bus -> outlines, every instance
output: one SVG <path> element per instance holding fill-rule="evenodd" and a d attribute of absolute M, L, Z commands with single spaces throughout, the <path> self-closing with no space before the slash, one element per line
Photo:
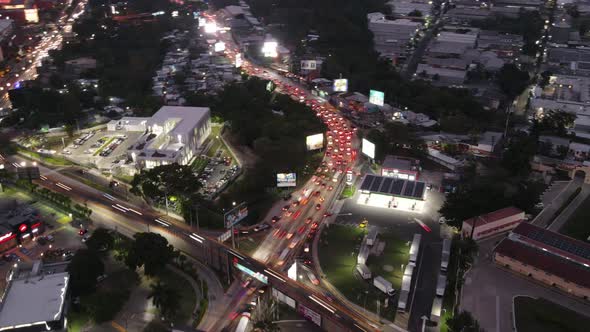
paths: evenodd
<path fill-rule="evenodd" d="M 247 328 L 250 321 L 251 314 L 248 312 L 243 312 L 241 315 L 236 329 L 235 332 L 245 332 Z"/>

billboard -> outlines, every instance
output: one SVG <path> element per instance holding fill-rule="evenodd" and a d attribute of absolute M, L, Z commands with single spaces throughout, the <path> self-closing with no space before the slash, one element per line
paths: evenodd
<path fill-rule="evenodd" d="M 334 92 L 347 92 L 348 88 L 348 80 L 346 79 L 335 79 L 333 84 L 333 88 Z"/>
<path fill-rule="evenodd" d="M 296 173 L 277 173 L 277 187 L 295 187 L 296 185 Z"/>
<path fill-rule="evenodd" d="M 375 90 L 370 90 L 369 98 L 369 102 L 372 104 L 380 106 L 383 106 L 384 104 L 384 92 L 379 91 Z"/>
<path fill-rule="evenodd" d="M 235 66 L 236 68 L 240 68 L 242 65 L 243 64 L 242 55 L 241 53 L 237 53 L 235 56 Z"/>
<path fill-rule="evenodd" d="M 230 228 L 241 221 L 242 220 L 248 215 L 248 209 L 245 203 L 241 203 L 231 210 L 225 213 L 224 218 L 224 223 L 226 228 Z"/>
<path fill-rule="evenodd" d="M 316 134 L 307 136 L 306 139 L 306 143 L 307 149 L 308 151 L 315 150 L 323 148 L 324 142 L 324 136 L 321 132 L 320 134 Z"/>
<path fill-rule="evenodd" d="M 315 70 L 317 69 L 317 65 L 316 60 L 302 60 L 301 63 L 301 69 L 304 70 Z"/>
<path fill-rule="evenodd" d="M 263 43 L 262 52 L 265 57 L 277 57 L 278 55 L 277 49 L 279 44 L 275 41 L 268 41 Z"/>
<path fill-rule="evenodd" d="M 268 277 L 265 275 L 259 272 L 255 272 L 253 271 L 249 268 L 245 266 L 240 264 L 235 259 L 234 261 L 234 266 L 239 270 L 265 284 L 268 284 Z"/>
<path fill-rule="evenodd" d="M 352 170 L 347 170 L 346 175 L 346 184 L 348 185 L 352 185 L 353 181 L 353 174 Z"/>
<path fill-rule="evenodd" d="M 214 51 L 216 52 L 220 52 L 224 51 L 226 47 L 225 48 L 225 43 L 221 41 L 220 41 L 214 44 Z"/>
<path fill-rule="evenodd" d="M 375 144 L 374 144 L 364 138 L 362 140 L 362 153 L 369 157 L 369 158 L 374 159 L 375 157 Z"/>
<path fill-rule="evenodd" d="M 299 303 L 297 310 L 303 317 L 309 320 L 315 324 L 321 327 L 321 315 L 307 307 Z"/>

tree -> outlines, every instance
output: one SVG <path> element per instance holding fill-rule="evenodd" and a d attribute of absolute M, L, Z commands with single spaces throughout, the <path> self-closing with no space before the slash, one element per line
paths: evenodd
<path fill-rule="evenodd" d="M 155 320 L 153 320 L 144 328 L 143 332 L 170 332 L 170 329 L 163 324 Z"/>
<path fill-rule="evenodd" d="M 95 251 L 95 252 L 103 250 L 109 250 L 113 248 L 115 241 L 111 231 L 107 229 L 103 228 L 97 228 L 92 234 L 89 239 L 85 243 L 88 249 Z"/>
<path fill-rule="evenodd" d="M 144 267 L 144 273 L 149 276 L 153 276 L 156 275 L 165 268 L 168 263 L 174 258 L 174 252 L 173 248 L 164 237 L 155 233 L 138 233 L 134 235 L 134 240 L 125 258 L 125 262 L 128 267 L 135 270 L 140 267 Z"/>
<path fill-rule="evenodd" d="M 163 284 L 160 280 L 150 286 L 151 290 L 147 298 L 152 300 L 155 307 L 159 309 L 161 314 L 167 321 L 171 321 L 175 318 L 177 313 L 180 308 L 180 302 L 179 300 L 181 295 L 178 290 L 166 284 Z"/>
<path fill-rule="evenodd" d="M 529 82 L 529 74 L 525 71 L 521 71 L 514 63 L 510 63 L 504 65 L 500 70 L 497 75 L 497 80 L 498 84 L 504 93 L 505 93 L 511 98 L 515 97 L 522 93 L 527 86 Z"/>
<path fill-rule="evenodd" d="M 537 138 L 524 132 L 519 132 L 511 138 L 508 147 L 502 157 L 502 166 L 515 175 L 523 176 L 528 174 L 531 169 L 530 163 L 537 150 Z"/>
<path fill-rule="evenodd" d="M 97 278 L 104 273 L 104 264 L 96 252 L 85 249 L 79 249 L 74 256 L 68 265 L 67 270 L 70 274 L 70 287 L 74 296 L 89 294 L 95 290 L 97 282 Z"/>
<path fill-rule="evenodd" d="M 576 114 L 558 110 L 551 110 L 544 113 L 541 119 L 535 123 L 535 129 L 541 133 L 552 134 L 560 136 L 566 136 L 568 132 L 568 128 L 574 127 L 574 122 L 576 119 Z"/>
<path fill-rule="evenodd" d="M 414 10 L 409 13 L 408 12 L 408 16 L 413 17 L 421 17 L 423 16 L 422 12 L 416 9 L 417 10 Z"/>
<path fill-rule="evenodd" d="M 457 314 L 452 317 L 447 319 L 447 324 L 449 332 L 482 332 L 484 331 L 479 325 L 478 321 L 472 316 L 470 312 L 465 311 L 461 311 L 461 312 Z"/>
<path fill-rule="evenodd" d="M 198 191 L 200 187 L 200 183 L 192 170 L 190 166 L 174 163 L 172 164 L 158 166 L 135 175 L 131 183 L 132 187 L 131 192 L 137 194 L 141 194 L 145 197 L 153 198 L 157 197 L 161 198 L 168 195 L 175 195 L 182 199 L 186 199 Z"/>

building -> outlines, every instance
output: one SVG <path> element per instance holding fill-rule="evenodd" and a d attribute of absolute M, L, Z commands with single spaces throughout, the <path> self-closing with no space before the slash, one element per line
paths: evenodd
<path fill-rule="evenodd" d="M 524 44 L 524 40 L 521 35 L 509 34 L 491 30 L 480 30 L 477 45 L 478 50 L 482 51 L 490 51 L 496 54 L 500 58 L 504 60 L 511 61 L 518 57 Z"/>
<path fill-rule="evenodd" d="M 525 212 L 515 207 L 508 207 L 499 210 L 465 220 L 462 225 L 462 235 L 464 238 L 469 237 L 473 237 L 474 240 L 478 240 L 508 231 L 514 228 L 525 219 Z"/>
<path fill-rule="evenodd" d="M 22 243 L 28 242 L 34 237 L 44 232 L 44 224 L 42 221 L 38 212 L 30 207 L 26 206 L 20 206 L 16 208 L 0 214 L 0 253 L 13 248 Z"/>
<path fill-rule="evenodd" d="M 3 295 L 0 305 L 0 331 L 31 332 L 57 330 L 64 330 L 67 322 L 69 278 L 69 273 L 65 272 L 66 264 L 61 263 L 44 266 L 41 261 L 36 261 L 30 269 L 22 270 L 18 268 L 13 270 Z"/>
<path fill-rule="evenodd" d="M 150 118 L 135 118 L 129 117 L 111 121 L 107 126 L 108 131 L 132 131 L 145 133 L 128 149 L 128 154 L 135 164 L 137 169 L 149 168 L 174 163 L 184 165 L 188 164 L 211 132 L 210 115 L 210 108 L 200 107 L 164 106 Z"/>
<path fill-rule="evenodd" d="M 430 16 L 432 12 L 432 1 L 426 0 L 392 0 L 387 3 L 391 8 L 394 15 L 399 16 L 409 16 L 410 13 L 420 12 L 424 18 Z"/>
<path fill-rule="evenodd" d="M 0 20 L 0 61 L 3 61 L 6 57 L 10 56 L 8 49 L 13 46 L 13 39 L 15 38 L 14 27 L 14 21 L 9 19 Z"/>
<path fill-rule="evenodd" d="M 534 280 L 555 288 L 574 296 L 587 300 L 590 296 L 590 244 L 566 236 L 528 223 L 520 223 L 495 249 L 493 255 L 494 262 L 503 267 L 524 275 Z"/>
<path fill-rule="evenodd" d="M 392 208 L 409 211 L 421 211 L 425 201 L 425 193 L 426 185 L 424 182 L 407 180 L 375 175 L 367 174 L 361 182 L 360 191 L 361 193 L 357 201 L 358 204 L 367 205 L 384 208 Z"/>
<path fill-rule="evenodd" d="M 536 110 L 538 115 L 542 115 L 544 111 L 559 110 L 579 115 L 590 116 L 590 78 L 581 76 L 559 75 L 554 75 L 549 77 L 549 82 L 542 89 L 539 85 L 533 89 L 533 97 L 531 101 L 531 106 Z"/>
<path fill-rule="evenodd" d="M 406 47 L 408 44 L 416 35 L 420 30 L 423 24 L 407 19 L 388 20 L 382 13 L 370 13 L 367 15 L 368 21 L 368 26 L 373 34 L 373 38 L 376 51 L 380 53 L 383 56 L 389 58 L 396 58 L 405 52 Z"/>
<path fill-rule="evenodd" d="M 38 7 L 34 0 L 2 0 L 0 3 L 0 13 L 3 17 L 7 17 L 16 22 L 20 24 L 33 23 L 38 23 L 39 21 Z"/>
<path fill-rule="evenodd" d="M 503 133 L 497 132 L 486 131 L 480 135 L 476 143 L 474 144 L 469 144 L 469 151 L 473 154 L 477 156 L 481 156 L 486 157 L 491 155 L 494 151 L 497 145 L 501 140 L 503 136 Z"/>
<path fill-rule="evenodd" d="M 390 155 L 387 155 L 383 161 L 382 166 L 381 175 L 385 177 L 390 177 L 400 179 L 413 181 L 418 180 L 419 174 L 419 160 Z"/>
<path fill-rule="evenodd" d="M 97 63 L 96 59 L 91 58 L 87 57 L 83 57 L 66 61 L 65 62 L 65 73 L 68 75 L 77 76 L 84 72 L 89 70 L 96 69 Z"/>

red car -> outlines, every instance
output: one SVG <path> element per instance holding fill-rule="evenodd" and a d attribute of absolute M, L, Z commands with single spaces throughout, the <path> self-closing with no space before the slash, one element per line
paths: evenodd
<path fill-rule="evenodd" d="M 307 219 L 306 217 L 305 224 L 308 224 L 312 222 L 312 218 L 311 217 L 308 217 Z"/>
<path fill-rule="evenodd" d="M 300 234 L 304 233 L 306 229 L 306 225 L 302 225 L 298 230 L 299 235 Z"/>
<path fill-rule="evenodd" d="M 313 230 L 317 229 L 318 225 L 318 224 L 319 223 L 315 222 L 311 225 L 311 229 Z"/>

